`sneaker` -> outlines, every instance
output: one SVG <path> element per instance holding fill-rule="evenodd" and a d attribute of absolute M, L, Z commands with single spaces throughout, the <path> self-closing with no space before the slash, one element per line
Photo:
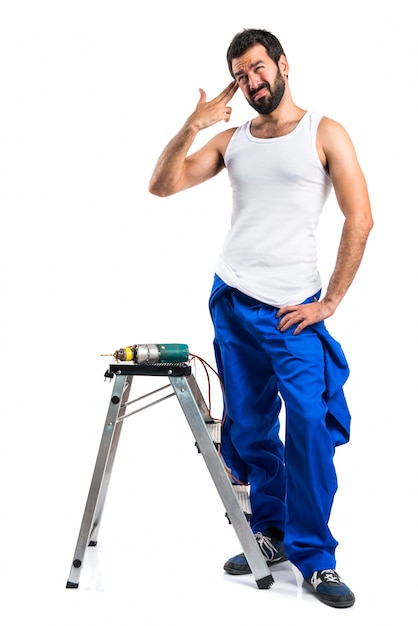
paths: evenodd
<path fill-rule="evenodd" d="M 271 536 L 267 533 L 259 532 L 255 534 L 255 538 L 268 565 L 281 562 L 287 561 L 287 557 L 285 553 L 284 546 L 282 541 Z M 226 562 L 223 569 L 228 573 L 234 575 L 240 575 L 252 573 L 250 567 L 245 557 L 244 553 L 242 553 L 233 557 Z"/>
<path fill-rule="evenodd" d="M 334 569 L 324 569 L 326 570 L 315 571 L 310 578 L 305 578 L 305 581 L 312 586 L 321 601 L 330 606 L 340 608 L 347 608 L 352 606 L 355 601 L 355 597 L 347 585 L 345 585 L 337 573 Z"/>

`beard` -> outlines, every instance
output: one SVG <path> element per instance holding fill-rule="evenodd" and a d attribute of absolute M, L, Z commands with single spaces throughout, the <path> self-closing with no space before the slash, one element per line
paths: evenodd
<path fill-rule="evenodd" d="M 251 91 L 247 99 L 249 103 L 257 112 L 257 113 L 266 115 L 272 113 L 279 105 L 283 97 L 285 90 L 285 82 L 279 72 L 278 72 L 272 89 L 269 83 L 265 82 L 258 86 L 256 90 Z M 267 95 L 255 101 L 254 96 L 259 90 L 264 88 L 268 89 L 270 96 Z"/>

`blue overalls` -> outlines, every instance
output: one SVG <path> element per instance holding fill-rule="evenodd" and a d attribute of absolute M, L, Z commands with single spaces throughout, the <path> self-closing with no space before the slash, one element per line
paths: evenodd
<path fill-rule="evenodd" d="M 308 578 L 314 571 L 335 567 L 335 549 L 338 544 L 327 526 L 337 485 L 337 479 L 333 461 L 335 447 L 349 441 L 350 417 L 342 387 L 349 375 L 349 369 L 340 345 L 330 336 L 323 322 L 312 325 L 297 335 L 293 335 L 294 328 L 282 332 L 277 330 L 277 308 L 259 302 L 226 285 L 216 275 L 209 304 L 215 331 L 214 346 L 217 368 L 225 389 L 226 413 L 222 429 L 221 453 L 226 464 L 240 481 L 250 484 L 250 498 L 252 511 L 251 526 L 254 533 L 272 526 L 284 531 L 284 543 L 288 559 Z M 285 430 L 280 433 L 279 415 L 283 401 L 285 410 Z M 313 301 L 314 295 L 304 302 Z"/>

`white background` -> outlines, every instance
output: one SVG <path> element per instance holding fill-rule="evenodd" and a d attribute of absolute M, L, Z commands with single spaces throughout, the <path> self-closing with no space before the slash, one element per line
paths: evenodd
<path fill-rule="evenodd" d="M 213 0 L 205 4 L 189 1 L 142 3 L 131 0 L 16 1 L 2 3 L 0 11 L 1 167 L 1 402 L 2 448 L 0 456 L 2 561 L 0 614 L 2 623 L 12 626 L 38 618 L 44 625 L 129 624 L 160 625 L 174 622 L 226 625 L 254 621 L 293 624 L 375 623 L 393 625 L 402 609 L 406 626 L 418 623 L 415 598 L 417 505 L 416 481 L 416 328 L 414 300 L 417 264 L 416 247 L 417 107 L 415 18 L 411 2 L 304 0 L 284 3 Z M 340 484 L 330 525 L 339 542 L 338 569 L 358 596 L 354 609 L 335 612 L 306 593 L 289 565 L 277 569 L 272 590 L 258 591 L 251 576 L 238 579 L 223 576 L 222 563 L 240 549 L 181 411 L 173 399 L 125 422 L 97 549 L 89 551 L 78 591 L 65 588 L 112 386 L 102 380 L 110 359 L 99 355 L 133 343 L 183 342 L 212 365 L 212 329 L 207 307 L 215 260 L 230 220 L 230 190 L 225 172 L 204 186 L 164 200 L 148 194 L 148 181 L 159 153 L 195 107 L 201 86 L 213 98 L 230 82 L 224 54 L 233 35 L 244 27 L 268 28 L 280 38 L 290 63 L 290 82 L 295 102 L 339 120 L 350 133 L 368 181 L 375 222 L 363 264 L 352 288 L 328 327 L 343 346 L 353 371 L 345 390 L 353 413 L 352 441 L 335 455 Z M 341 224 L 339 210 L 331 196 L 318 234 L 324 283 L 332 270 Z M 242 123 L 254 114 L 239 93 L 234 98 L 231 125 Z M 196 145 L 223 129 L 224 125 L 203 132 Z M 221 406 L 216 379 L 212 387 L 215 405 Z"/>

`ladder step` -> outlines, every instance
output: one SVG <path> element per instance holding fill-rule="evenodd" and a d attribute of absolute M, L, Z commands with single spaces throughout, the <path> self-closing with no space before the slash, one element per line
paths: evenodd
<path fill-rule="evenodd" d="M 209 433 L 214 443 L 216 448 L 219 449 L 221 441 L 221 422 L 219 421 L 215 421 L 211 422 L 206 422 L 206 426 Z"/>
<path fill-rule="evenodd" d="M 235 482 L 233 478 L 231 478 L 231 482 L 237 497 L 239 504 L 248 521 L 250 519 L 252 514 L 249 496 L 249 485 L 242 484 Z M 221 421 L 206 421 L 206 427 L 218 451 L 220 450 L 221 440 L 221 433 L 222 425 Z M 226 516 L 229 520 L 228 514 L 226 512 Z"/>
<path fill-rule="evenodd" d="M 251 516 L 252 511 L 251 510 L 251 506 L 249 496 L 249 486 L 245 485 L 237 484 L 233 483 L 233 487 L 236 494 L 241 507 L 247 518 Z"/>

